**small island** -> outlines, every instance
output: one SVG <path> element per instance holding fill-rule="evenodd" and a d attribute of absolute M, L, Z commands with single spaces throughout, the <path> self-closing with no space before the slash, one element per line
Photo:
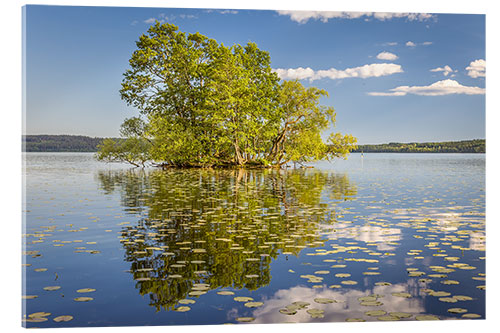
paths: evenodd
<path fill-rule="evenodd" d="M 291 162 L 302 163 L 345 156 L 356 147 L 356 137 L 333 132 L 325 143 L 322 139 L 321 132 L 334 125 L 336 113 L 333 107 L 320 105 L 320 98 L 329 94 L 325 91 L 314 87 L 305 88 L 298 80 L 281 81 L 276 73 L 272 70 L 269 53 L 258 48 L 256 44 L 226 46 L 199 33 L 186 33 L 179 31 L 176 25 L 157 22 L 140 38 L 129 62 L 130 68 L 125 72 L 120 95 L 125 102 L 139 110 L 140 116 L 125 119 L 119 131 L 124 140 L 106 139 L 100 144 L 96 159 L 109 162 L 127 162 L 136 166 L 143 166 L 148 162 L 164 167 L 281 167 Z"/>

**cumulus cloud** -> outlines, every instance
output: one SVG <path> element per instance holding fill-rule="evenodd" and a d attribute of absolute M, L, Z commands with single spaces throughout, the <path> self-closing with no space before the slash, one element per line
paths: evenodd
<path fill-rule="evenodd" d="M 472 61 L 466 69 L 468 71 L 467 75 L 473 78 L 481 77 L 485 77 L 486 73 L 486 61 L 483 59 L 477 59 L 479 60 Z"/>
<path fill-rule="evenodd" d="M 161 23 L 161 24 L 165 23 L 169 21 L 173 21 L 177 18 L 184 19 L 196 19 L 197 17 L 196 15 L 186 14 L 172 15 L 169 16 L 163 13 L 159 13 L 158 18 L 156 17 L 152 17 L 145 20 L 143 22 L 147 24 L 152 24 L 156 22 L 157 21 Z"/>
<path fill-rule="evenodd" d="M 377 55 L 377 59 L 383 60 L 387 60 L 392 61 L 398 59 L 398 56 L 392 53 L 383 51 L 385 52 L 382 52 Z"/>
<path fill-rule="evenodd" d="M 318 70 L 316 71 L 308 67 L 307 68 L 283 69 L 279 68 L 274 70 L 281 79 L 296 79 L 300 80 L 307 79 L 311 81 L 318 80 L 324 78 L 328 78 L 333 80 L 337 79 L 352 78 L 356 77 L 360 78 L 379 77 L 404 72 L 401 66 L 397 64 L 387 63 L 381 63 L 379 64 L 368 64 L 363 66 L 351 68 L 347 68 L 343 70 L 340 70 L 333 68 L 326 70 Z"/>
<path fill-rule="evenodd" d="M 340 18 L 344 19 L 371 18 L 377 19 L 382 21 L 389 20 L 393 18 L 405 18 L 410 21 L 416 21 L 414 20 L 423 21 L 428 20 L 435 17 L 431 14 L 423 13 L 391 13 L 369 12 L 348 12 L 326 11 L 300 11 L 282 10 L 278 10 L 278 15 L 285 15 L 289 16 L 291 20 L 303 24 L 310 20 L 319 20 L 322 22 L 328 22 L 329 19 Z"/>
<path fill-rule="evenodd" d="M 369 92 L 368 95 L 375 96 L 404 96 L 408 94 L 420 95 L 425 96 L 438 96 L 454 94 L 479 95 L 485 94 L 485 90 L 484 88 L 469 86 L 464 86 L 454 80 L 448 79 L 446 80 L 439 81 L 427 86 L 400 86 L 392 89 L 388 92 Z"/>
<path fill-rule="evenodd" d="M 439 67 L 429 70 L 432 72 L 443 72 L 443 74 L 444 76 L 448 76 L 450 73 L 457 72 L 457 70 L 453 70 L 450 66 L 446 65 L 443 67 Z"/>
<path fill-rule="evenodd" d="M 416 45 L 414 42 L 410 41 L 408 41 L 405 45 L 409 47 L 415 47 Z"/>
<path fill-rule="evenodd" d="M 218 12 L 218 13 L 223 14 L 236 14 L 239 12 L 236 10 L 221 10 L 219 11 Z"/>

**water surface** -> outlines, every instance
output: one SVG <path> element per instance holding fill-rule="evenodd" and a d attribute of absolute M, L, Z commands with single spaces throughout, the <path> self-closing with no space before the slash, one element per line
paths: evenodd
<path fill-rule="evenodd" d="M 30 327 L 106 326 L 141 325 L 309 322 L 483 318 L 485 314 L 485 160 L 484 154 L 364 154 L 352 154 L 348 161 L 320 162 L 314 168 L 279 170 L 181 170 L 131 169 L 126 166 L 96 162 L 89 153 L 25 153 L 24 298 L 25 326 Z M 56 322 L 54 317 L 72 315 L 72 320 Z M 42 315 L 28 316 L 38 312 L 51 313 Z"/>

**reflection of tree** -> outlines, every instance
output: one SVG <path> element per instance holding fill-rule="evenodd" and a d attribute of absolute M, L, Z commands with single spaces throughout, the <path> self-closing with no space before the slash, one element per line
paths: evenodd
<path fill-rule="evenodd" d="M 307 246 L 323 245 L 323 241 L 317 231 L 319 225 L 332 223 L 336 219 L 333 207 L 325 203 L 326 199 L 346 200 L 356 194 L 356 189 L 345 175 L 331 174 L 313 170 L 157 170 L 148 172 L 134 170 L 102 172 L 98 175 L 103 191 L 108 194 L 120 190 L 122 203 L 128 210 L 144 212 L 136 225 L 123 228 L 121 241 L 125 249 L 125 259 L 131 262 L 131 270 L 142 295 L 149 293 L 152 307 L 172 309 L 180 299 L 202 293 L 206 290 L 224 287 L 254 290 L 270 282 L 270 262 L 280 253 L 296 255 Z"/>

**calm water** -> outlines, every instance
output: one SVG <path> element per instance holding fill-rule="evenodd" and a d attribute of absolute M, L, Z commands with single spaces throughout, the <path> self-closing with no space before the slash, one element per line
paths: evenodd
<path fill-rule="evenodd" d="M 193 324 L 312 322 L 442 319 L 485 318 L 485 155 L 479 154 L 352 154 L 349 159 L 317 164 L 315 168 L 277 171 L 181 170 L 131 169 L 123 165 L 111 165 L 94 161 L 91 153 L 27 153 L 25 174 L 24 285 L 23 293 L 27 327 L 107 326 Z M 63 315 L 73 316 L 71 320 L 58 322 L 53 319 Z"/>

